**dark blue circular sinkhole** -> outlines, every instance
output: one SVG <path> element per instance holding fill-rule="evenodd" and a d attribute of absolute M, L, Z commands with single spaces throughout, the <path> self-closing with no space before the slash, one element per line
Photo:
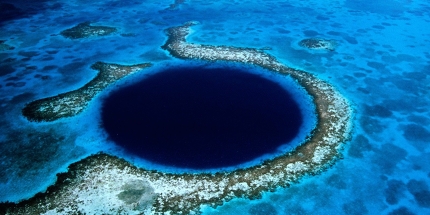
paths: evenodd
<path fill-rule="evenodd" d="M 301 126 L 303 122 L 301 111 L 297 103 L 287 91 L 277 83 L 247 71 L 243 68 L 220 67 L 212 68 L 200 66 L 169 68 L 154 74 L 138 82 L 115 91 L 105 98 L 102 109 L 102 125 L 112 140 L 128 152 L 158 164 L 183 168 L 200 169 L 208 169 L 234 166 L 251 161 L 264 155 L 275 153 L 280 146 L 286 144 L 298 135 Z"/>

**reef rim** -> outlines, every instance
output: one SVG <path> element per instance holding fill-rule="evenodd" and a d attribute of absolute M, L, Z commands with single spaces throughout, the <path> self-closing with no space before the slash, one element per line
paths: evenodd
<path fill-rule="evenodd" d="M 227 61 L 247 63 L 262 67 L 271 71 L 291 76 L 313 97 L 316 108 L 318 120 L 316 127 L 302 145 L 290 152 L 267 161 L 260 165 L 228 172 L 193 174 L 171 174 L 137 168 L 124 160 L 102 153 L 91 156 L 71 165 L 67 173 L 59 174 L 57 183 L 48 189 L 45 193 L 37 195 L 31 199 L 18 204 L 3 205 L 5 214 L 28 213 L 52 214 L 57 213 L 68 214 L 73 213 L 142 214 L 175 214 L 198 213 L 200 206 L 207 205 L 215 207 L 234 198 L 241 197 L 253 199 L 260 197 L 262 192 L 272 191 L 280 187 L 287 187 L 296 182 L 304 176 L 317 174 L 329 167 L 338 159 L 342 157 L 341 150 L 343 145 L 349 140 L 352 127 L 351 123 L 352 111 L 348 102 L 333 86 L 311 74 L 282 65 L 272 56 L 256 49 L 194 44 L 186 42 L 186 37 L 189 33 L 189 29 L 196 22 L 190 22 L 181 26 L 169 28 L 167 32 L 169 38 L 163 48 L 176 57 L 184 59 L 197 59 L 211 61 Z M 124 201 L 120 199 L 120 194 L 126 192 L 126 185 L 140 183 L 152 192 L 136 196 L 133 201 Z"/>

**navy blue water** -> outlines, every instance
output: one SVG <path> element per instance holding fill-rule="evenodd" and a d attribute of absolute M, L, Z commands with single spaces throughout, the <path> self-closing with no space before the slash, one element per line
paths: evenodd
<path fill-rule="evenodd" d="M 103 103 L 102 114 L 102 124 L 111 139 L 130 153 L 159 164 L 194 169 L 207 169 L 232 166 L 251 161 L 265 154 L 275 153 L 278 147 L 291 141 L 298 133 L 303 120 L 298 104 L 287 91 L 277 83 L 255 74 L 250 73 L 243 69 L 224 67 L 213 68 L 199 67 L 172 67 L 142 80 L 130 86 L 124 87 L 110 94 Z"/>

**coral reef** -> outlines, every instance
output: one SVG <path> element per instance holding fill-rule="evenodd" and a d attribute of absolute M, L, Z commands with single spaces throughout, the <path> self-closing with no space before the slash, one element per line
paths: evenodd
<path fill-rule="evenodd" d="M 336 47 L 337 43 L 333 40 L 330 40 L 318 38 L 307 38 L 309 39 L 304 39 L 299 42 L 299 45 L 306 48 L 316 50 L 325 50 L 334 51 Z"/>
<path fill-rule="evenodd" d="M 7 41 L 3 40 L 0 40 L 0 51 L 13 50 L 16 48 L 12 46 L 11 46 L 7 44 L 4 43 Z"/>
<path fill-rule="evenodd" d="M 53 121 L 61 118 L 74 116 L 83 111 L 88 104 L 95 96 L 109 85 L 124 77 L 152 65 L 148 63 L 126 66 L 122 65 L 97 62 L 90 67 L 93 69 L 99 71 L 96 77 L 79 89 L 64 93 L 55 96 L 33 101 L 28 104 L 23 108 L 22 113 L 29 121 Z"/>
<path fill-rule="evenodd" d="M 117 31 L 117 29 L 113 27 L 103 26 L 92 26 L 90 22 L 83 22 L 69 29 L 63 30 L 60 34 L 65 37 L 68 38 L 73 39 L 77 39 L 86 38 L 94 36 L 105 36 L 113 33 Z"/>
<path fill-rule="evenodd" d="M 276 58 L 257 49 L 204 45 L 187 43 L 186 37 L 189 33 L 189 28 L 197 23 L 189 22 L 182 26 L 170 28 L 166 31 L 169 37 L 163 48 L 170 52 L 173 56 L 184 59 L 197 59 L 211 61 L 226 61 L 247 63 L 262 67 L 274 72 L 292 77 L 312 95 L 316 108 L 318 121 L 316 127 L 303 143 L 294 150 L 252 167 L 228 172 L 183 174 L 164 173 L 159 171 L 141 169 L 134 166 L 122 159 L 102 153 L 91 156 L 71 165 L 68 172 L 59 174 L 57 183 L 49 188 L 45 193 L 38 194 L 33 198 L 17 204 L 3 204 L 4 213 L 8 214 L 27 213 L 50 214 L 186 214 L 198 213 L 200 206 L 205 205 L 215 207 L 234 198 L 241 197 L 253 199 L 261 196 L 262 192 L 272 191 L 280 187 L 287 187 L 296 182 L 303 176 L 317 174 L 329 167 L 341 156 L 341 150 L 344 143 L 350 139 L 352 111 L 347 101 L 333 86 L 309 73 L 287 67 L 278 62 Z M 136 189 L 130 189 L 130 184 L 134 184 Z"/>

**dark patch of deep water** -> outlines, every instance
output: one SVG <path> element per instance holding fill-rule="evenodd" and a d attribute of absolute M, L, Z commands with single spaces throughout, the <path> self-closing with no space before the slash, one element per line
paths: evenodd
<path fill-rule="evenodd" d="M 287 91 L 277 83 L 239 68 L 220 67 L 216 68 L 208 68 L 201 66 L 170 68 L 152 75 L 138 82 L 120 89 L 113 92 L 104 100 L 102 110 L 102 125 L 111 139 L 131 153 L 158 164 L 185 168 L 200 169 L 218 168 L 232 166 L 251 161 L 265 154 L 274 153 L 281 146 L 292 140 L 298 133 L 303 121 L 301 111 L 297 103 Z"/>

